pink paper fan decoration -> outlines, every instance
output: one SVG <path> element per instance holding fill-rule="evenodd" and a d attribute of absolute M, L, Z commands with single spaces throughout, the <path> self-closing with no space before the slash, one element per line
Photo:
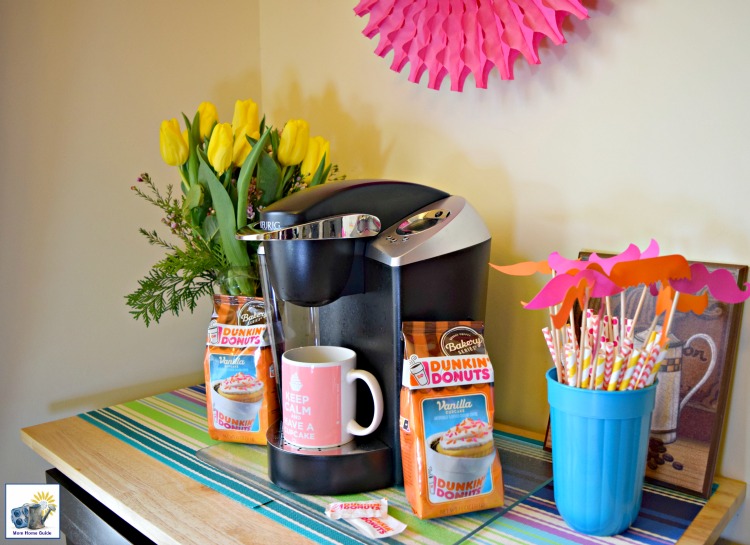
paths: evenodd
<path fill-rule="evenodd" d="M 449 75 L 452 91 L 461 91 L 468 75 L 473 74 L 477 88 L 486 88 L 488 75 L 494 65 L 503 80 L 513 79 L 513 63 L 519 53 L 531 64 L 539 64 L 538 44 L 545 35 L 557 46 L 566 42 L 561 29 L 564 18 L 573 13 L 578 19 L 588 18 L 588 12 L 577 0 L 361 0 L 354 10 L 357 16 L 369 15 L 369 20 L 363 32 L 369 39 L 380 33 L 380 40 L 374 52 L 383 58 L 392 50 L 394 54 L 391 69 L 400 72 L 408 61 L 410 65 L 409 82 L 418 83 L 424 72 L 428 71 L 428 88 L 439 89 L 444 78 Z"/>

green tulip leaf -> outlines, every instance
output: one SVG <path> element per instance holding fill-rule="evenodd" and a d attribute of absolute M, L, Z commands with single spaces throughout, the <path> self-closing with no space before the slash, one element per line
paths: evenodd
<path fill-rule="evenodd" d="M 192 209 L 198 207 L 202 205 L 204 201 L 204 188 L 200 184 L 196 184 L 191 186 L 184 200 L 183 206 L 187 209 Z"/>
<path fill-rule="evenodd" d="M 218 236 L 219 232 L 219 227 L 216 215 L 211 215 L 206 217 L 203 226 L 203 236 L 206 241 L 210 242 Z"/>
<path fill-rule="evenodd" d="M 250 152 L 243 163 L 237 181 L 237 210 L 236 225 L 237 229 L 247 226 L 248 191 L 251 178 L 259 159 L 262 161 L 262 157 L 268 157 L 264 150 L 270 136 L 270 129 L 267 129 L 254 144 Z M 252 140 L 248 139 L 252 143 Z"/>
<path fill-rule="evenodd" d="M 274 157 L 278 157 L 278 151 L 280 140 L 280 136 L 278 131 L 274 130 L 272 133 L 271 138 L 271 142 L 272 150 Z"/>
<path fill-rule="evenodd" d="M 326 159 L 326 154 L 324 154 L 312 179 L 309 185 L 310 187 L 318 185 L 325 182 L 331 169 L 331 164 L 326 169 L 325 165 Z"/>
<path fill-rule="evenodd" d="M 201 207 L 197 207 L 190 210 L 191 224 L 200 227 L 203 223 L 206 217 L 207 217 L 207 213 L 205 209 Z"/>
<path fill-rule="evenodd" d="M 277 163 L 266 152 L 260 157 L 258 177 L 258 189 L 262 192 L 258 201 L 260 206 L 267 206 L 274 202 L 278 188 L 281 183 L 281 171 Z"/>
<path fill-rule="evenodd" d="M 220 238 L 224 252 L 230 264 L 234 266 L 248 267 L 250 263 L 249 257 L 244 242 L 237 240 L 235 236 L 237 229 L 235 222 L 235 212 L 231 199 L 211 168 L 203 152 L 199 151 L 200 164 L 198 174 L 199 180 L 208 186 L 211 196 L 216 216 Z"/>
<path fill-rule="evenodd" d="M 188 138 L 188 145 L 189 155 L 187 163 L 187 172 L 186 176 L 190 187 L 196 184 L 198 177 L 198 159 L 196 151 L 200 141 L 200 123 L 199 114 L 196 112 L 192 125 L 184 113 L 182 114 L 187 128 Z"/>

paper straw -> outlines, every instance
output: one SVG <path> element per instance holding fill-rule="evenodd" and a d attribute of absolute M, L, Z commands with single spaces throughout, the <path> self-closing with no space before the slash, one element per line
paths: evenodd
<path fill-rule="evenodd" d="M 558 373 L 558 380 L 562 380 L 566 377 L 565 373 L 566 373 L 565 369 L 564 358 L 562 347 L 563 343 L 561 338 L 562 334 L 562 331 L 553 327 L 552 331 L 555 350 L 558 360 L 556 365 Z"/>
<path fill-rule="evenodd" d="M 658 374 L 660 367 L 663 361 L 666 358 L 667 352 L 665 348 L 660 354 L 646 382 L 646 386 L 652 385 L 655 379 Z"/>
<path fill-rule="evenodd" d="M 558 363 L 558 359 L 552 334 L 548 327 L 544 327 L 542 330 L 543 334 L 553 362 L 556 367 Z"/>
<path fill-rule="evenodd" d="M 651 356 L 660 338 L 660 334 L 656 333 L 652 331 L 648 339 L 648 343 L 645 345 L 645 349 L 642 351 L 627 388 L 629 390 L 636 389 L 639 385 L 639 381 L 642 373 L 651 360 Z M 649 364 L 653 367 L 653 361 Z"/>
<path fill-rule="evenodd" d="M 646 383 L 650 376 L 653 368 L 661 350 L 661 346 L 657 341 L 654 345 L 652 350 L 649 354 L 637 379 L 634 389 L 639 389 L 645 387 Z"/>
<path fill-rule="evenodd" d="M 590 388 L 592 373 L 592 350 L 587 346 L 583 351 L 583 358 L 581 378 L 580 387 L 584 389 L 588 389 Z"/>
<path fill-rule="evenodd" d="M 632 376 L 633 376 L 634 370 L 640 358 L 641 354 L 640 350 L 635 349 L 631 354 L 626 367 L 621 381 L 618 387 L 618 391 L 623 391 L 627 390 Z"/>
<path fill-rule="evenodd" d="M 606 359 L 605 350 L 603 347 L 600 347 L 596 358 L 596 362 L 594 380 L 593 389 L 598 390 L 602 390 L 604 386 L 605 364 Z"/>
<path fill-rule="evenodd" d="M 606 389 L 609 382 L 611 378 L 613 368 L 615 353 L 615 342 L 606 342 L 604 348 L 605 360 L 604 373 L 602 385 L 602 389 Z"/>
<path fill-rule="evenodd" d="M 605 296 L 605 302 L 607 314 L 606 318 L 607 332 L 607 338 L 610 340 L 614 340 L 615 336 L 613 325 L 613 319 L 611 305 L 611 301 L 609 296 Z"/>
<path fill-rule="evenodd" d="M 607 391 L 613 391 L 617 390 L 622 368 L 623 368 L 624 359 L 622 355 L 618 355 L 615 359 L 614 362 L 611 376 L 607 385 Z"/>
<path fill-rule="evenodd" d="M 618 390 L 625 373 L 626 368 L 633 350 L 633 341 L 626 337 L 625 337 L 623 341 L 621 350 L 615 359 L 612 376 L 610 379 L 610 384 L 608 387 L 608 391 L 613 391 Z"/>
<path fill-rule="evenodd" d="M 577 372 L 577 356 L 576 351 L 571 343 L 566 343 L 565 348 L 566 369 L 568 378 L 567 382 L 569 386 L 577 386 L 576 382 Z"/>
<path fill-rule="evenodd" d="M 629 339 L 627 337 L 623 340 L 622 347 L 619 353 L 622 355 L 623 359 L 627 361 L 631 354 L 634 347 L 633 340 Z"/>
<path fill-rule="evenodd" d="M 557 373 L 558 382 L 565 376 L 557 353 L 555 340 L 553 337 L 552 333 L 548 327 L 544 327 L 542 331 L 550 353 L 554 366 L 556 367 Z"/>
<path fill-rule="evenodd" d="M 632 319 L 628 318 L 624 320 L 624 325 L 623 329 L 624 331 L 623 338 L 625 339 L 630 338 L 632 342 L 631 331 L 632 333 L 633 329 L 634 324 Z"/>
<path fill-rule="evenodd" d="M 612 323 L 611 325 L 613 334 L 610 340 L 615 343 L 616 346 L 620 344 L 621 337 L 620 332 L 620 322 L 617 316 L 612 318 Z"/>

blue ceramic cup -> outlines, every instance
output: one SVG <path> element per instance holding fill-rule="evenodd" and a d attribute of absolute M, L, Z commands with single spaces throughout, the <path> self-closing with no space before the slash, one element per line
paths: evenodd
<path fill-rule="evenodd" d="M 639 390 L 609 392 L 576 388 L 561 384 L 556 379 L 556 371 L 553 367 L 546 375 L 551 418 L 554 497 L 560 515 L 571 528 L 582 533 L 599 536 L 617 535 L 627 529 L 637 517 L 640 510 L 652 411 L 654 407 L 656 390 L 655 385 Z"/>

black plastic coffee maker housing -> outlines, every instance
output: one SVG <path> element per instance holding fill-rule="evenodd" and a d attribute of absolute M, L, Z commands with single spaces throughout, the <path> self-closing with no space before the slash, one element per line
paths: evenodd
<path fill-rule="evenodd" d="M 403 321 L 484 320 L 491 236 L 486 226 L 465 199 L 425 185 L 389 180 L 334 181 L 300 191 L 262 210 L 260 224 L 237 234 L 239 239 L 261 241 L 259 252 L 261 274 L 278 379 L 283 351 L 306 343 L 349 347 L 357 353 L 357 367 L 373 374 L 381 385 L 385 407 L 383 420 L 375 433 L 334 449 L 303 449 L 284 442 L 280 422 L 268 430 L 269 478 L 279 486 L 300 493 L 335 495 L 379 489 L 402 483 L 399 431 L 399 398 L 402 376 L 403 350 L 401 327 Z M 369 422 L 373 411 L 370 395 L 358 392 L 357 421 Z"/>

